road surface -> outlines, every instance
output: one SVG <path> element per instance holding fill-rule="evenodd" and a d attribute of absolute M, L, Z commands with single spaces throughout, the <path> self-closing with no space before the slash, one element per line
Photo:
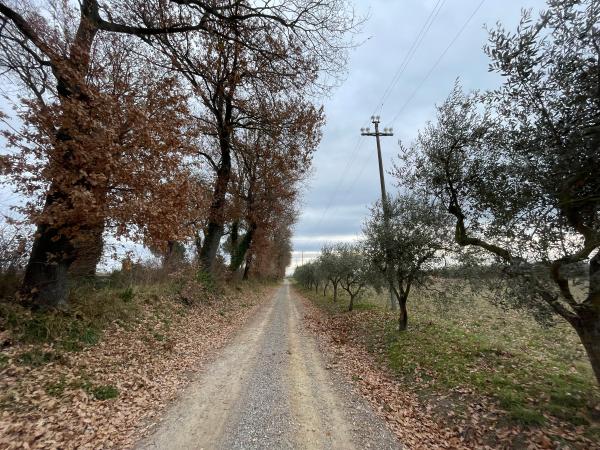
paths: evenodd
<path fill-rule="evenodd" d="M 360 396 L 352 392 L 350 386 L 328 370 L 309 332 L 304 330 L 302 324 L 302 305 L 290 295 L 290 287 L 286 282 L 213 362 L 208 365 L 188 387 L 154 430 L 152 434 L 137 445 L 138 449 L 339 449 L 396 449 L 401 447 L 383 423 Z"/>

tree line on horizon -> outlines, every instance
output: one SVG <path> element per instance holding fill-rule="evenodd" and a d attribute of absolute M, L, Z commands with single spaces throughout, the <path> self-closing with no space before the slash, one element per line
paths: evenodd
<path fill-rule="evenodd" d="M 355 297 L 367 287 L 390 288 L 399 307 L 398 327 L 401 332 L 408 328 L 408 304 L 415 287 L 444 291 L 452 287 L 445 279 L 461 277 L 470 281 L 481 292 L 493 292 L 496 301 L 534 316 L 545 325 L 563 319 L 576 332 L 588 356 L 597 380 L 600 384 L 600 6 L 596 0 L 549 0 L 547 9 L 536 19 L 526 10 L 515 32 L 506 29 L 500 24 L 489 30 L 489 40 L 484 49 L 490 60 L 489 70 L 503 77 L 499 87 L 483 92 L 464 92 L 459 81 L 411 145 L 402 145 L 392 171 L 398 194 L 373 206 L 359 243 L 324 246 L 318 260 L 297 268 L 294 277 L 307 288 L 332 287 L 335 301 L 339 284 L 349 294 L 351 311 Z"/>
<path fill-rule="evenodd" d="M 227 261 L 228 269 L 243 276 L 281 277 L 290 260 L 292 227 L 297 217 L 299 186 L 310 170 L 313 154 L 320 141 L 324 115 L 318 100 L 330 89 L 345 68 L 349 38 L 358 22 L 344 0 L 304 0 L 261 5 L 245 0 L 167 2 L 134 0 L 101 2 L 95 0 L 69 1 L 0 1 L 0 66 L 11 83 L 18 87 L 18 95 L 10 98 L 15 110 L 2 112 L 6 148 L 0 156 L 1 180 L 26 201 L 13 207 L 19 213 L 8 221 L 33 226 L 32 235 L 4 236 L 2 269 L 14 268 L 15 261 L 25 259 L 19 299 L 35 308 L 50 309 L 67 307 L 70 281 L 95 274 L 104 246 L 106 235 L 142 243 L 167 261 L 183 243 L 193 243 L 200 269 L 212 273 Z"/>

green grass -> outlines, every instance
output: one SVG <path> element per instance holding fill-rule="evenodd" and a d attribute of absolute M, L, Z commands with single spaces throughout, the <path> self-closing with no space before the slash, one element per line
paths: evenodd
<path fill-rule="evenodd" d="M 219 289 L 218 288 L 218 284 L 215 279 L 214 275 L 209 272 L 203 270 L 199 270 L 196 275 L 196 279 L 208 292 L 213 293 L 217 293 Z"/>
<path fill-rule="evenodd" d="M 58 353 L 50 351 L 44 351 L 38 348 L 33 348 L 32 350 L 28 351 L 22 353 L 17 356 L 17 362 L 22 365 L 27 366 L 33 367 L 37 367 L 53 362 L 60 362 L 63 360 L 62 356 Z"/>
<path fill-rule="evenodd" d="M 64 392 L 67 387 L 67 384 L 63 376 L 59 381 L 47 383 L 45 386 L 45 390 L 47 394 L 54 397 L 58 397 L 62 396 Z"/>
<path fill-rule="evenodd" d="M 133 288 L 134 287 L 129 286 L 119 293 L 118 295 L 121 300 L 126 303 L 130 303 L 133 300 L 135 296 L 135 292 Z"/>
<path fill-rule="evenodd" d="M 118 397 L 119 393 L 118 389 L 111 385 L 101 385 L 99 386 L 95 386 L 90 389 L 93 396 L 98 400 L 105 400 L 112 399 Z"/>
<path fill-rule="evenodd" d="M 63 377 L 59 382 L 47 384 L 45 389 L 48 394 L 58 397 L 64 393 L 66 389 L 83 389 L 84 391 L 95 399 L 101 401 L 116 398 L 119 396 L 119 391 L 115 386 L 111 385 L 94 384 L 90 376 L 84 373 L 81 373 L 78 379 L 74 380 L 67 384 Z"/>
<path fill-rule="evenodd" d="M 137 322 L 141 315 L 141 311 L 149 309 L 142 305 L 151 305 L 150 310 L 154 311 L 159 319 L 164 321 L 167 328 L 173 312 L 179 313 L 182 305 L 174 302 L 167 307 L 160 299 L 169 293 L 174 282 L 162 282 L 132 287 L 125 282 L 111 284 L 108 280 L 101 279 L 94 281 L 84 282 L 72 287 L 69 300 L 69 308 L 65 311 L 32 311 L 14 302 L 0 302 L 0 330 L 9 330 L 12 338 L 16 343 L 31 344 L 52 344 L 58 349 L 71 352 L 95 345 L 100 339 L 104 330 L 112 324 L 116 323 L 126 328 Z"/>
<path fill-rule="evenodd" d="M 363 303 L 376 308 L 377 314 L 363 314 L 356 308 L 352 329 L 354 335 L 405 383 L 410 383 L 411 389 L 425 396 L 450 393 L 457 388 L 466 387 L 495 401 L 506 413 L 506 421 L 527 426 L 539 426 L 546 422 L 545 416 L 552 417 L 576 426 L 586 426 L 591 435 L 598 432 L 598 419 L 593 409 L 600 403 L 600 393 L 585 353 L 574 331 L 566 324 L 561 323 L 549 328 L 541 326 L 525 313 L 501 309 L 466 291 L 463 299 L 444 306 L 417 292 L 409 302 L 409 330 L 398 334 L 395 314 L 383 311 L 385 293 L 378 296 L 374 293 Z M 338 315 L 346 314 L 347 298 L 342 294 L 336 304 L 313 291 L 309 297 L 329 314 Z"/>

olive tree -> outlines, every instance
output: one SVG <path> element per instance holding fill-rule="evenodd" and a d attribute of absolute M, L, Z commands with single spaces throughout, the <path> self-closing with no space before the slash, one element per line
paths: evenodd
<path fill-rule="evenodd" d="M 364 251 L 363 245 L 359 243 L 345 244 L 338 244 L 339 257 L 341 261 L 341 265 L 340 270 L 342 275 L 340 281 L 341 288 L 346 291 L 350 298 L 348 310 L 352 311 L 354 307 L 354 301 L 368 286 L 378 279 L 377 275 L 374 271 Z"/>
<path fill-rule="evenodd" d="M 317 259 L 297 267 L 294 272 L 294 278 L 304 287 L 308 289 L 315 289 L 315 292 L 318 292 L 318 289 L 323 279 L 323 275 L 320 266 L 320 261 Z"/>
<path fill-rule="evenodd" d="M 382 276 L 390 275 L 392 292 L 399 306 L 398 327 L 400 331 L 406 330 L 408 323 L 407 303 L 412 287 L 416 285 L 424 287 L 431 278 L 433 272 L 443 261 L 451 237 L 451 222 L 446 212 L 439 204 L 421 195 L 401 195 L 389 201 L 388 210 L 388 221 L 384 220 L 384 216 L 380 203 L 371 209 L 371 215 L 363 228 L 365 236 L 365 251 L 372 265 L 377 268 Z"/>
<path fill-rule="evenodd" d="M 407 165 L 397 167 L 396 174 L 416 188 L 427 190 L 439 200 L 453 217 L 455 226 L 455 240 L 459 245 L 478 248 L 504 267 L 511 280 L 506 286 L 509 291 L 508 299 L 514 305 L 532 310 L 538 318 L 560 316 L 574 328 L 586 350 L 597 379 L 600 383 L 600 94 L 600 79 L 598 72 L 600 57 L 600 9 L 594 0 L 549 1 L 549 7 L 535 23 L 526 11 L 515 33 L 506 32 L 501 26 L 490 32 L 490 42 L 486 50 L 492 61 L 490 68 L 505 77 L 502 85 L 496 90 L 485 94 L 464 95 L 458 86 L 445 103 L 438 108 L 436 121 L 427 125 L 412 148 L 403 155 Z M 585 277 L 579 269 L 582 264 L 587 268 Z"/>
<path fill-rule="evenodd" d="M 344 244 L 334 244 L 332 245 L 328 244 L 323 246 L 321 250 L 320 263 L 322 271 L 327 283 L 332 285 L 333 291 L 333 301 L 336 302 L 337 300 L 338 289 L 344 275 L 344 262 L 341 254 L 344 249 Z"/>

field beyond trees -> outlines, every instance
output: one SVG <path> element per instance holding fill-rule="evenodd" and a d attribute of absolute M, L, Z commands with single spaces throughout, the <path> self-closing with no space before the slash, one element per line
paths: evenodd
<path fill-rule="evenodd" d="M 408 330 L 399 334 L 397 330 L 397 313 L 386 310 L 389 296 L 369 290 L 355 303 L 353 312 L 348 311 L 349 296 L 338 293 L 338 300 L 334 303 L 331 288 L 326 292 L 302 289 L 303 294 L 311 299 L 326 315 L 325 328 L 335 342 L 341 343 L 344 352 L 352 352 L 356 346 L 366 349 L 377 360 L 380 370 L 392 375 L 402 390 L 416 394 L 422 407 L 450 429 L 457 427 L 468 432 L 464 438 L 497 446 L 504 445 L 514 448 L 597 448 L 600 437 L 600 391 L 596 385 L 594 375 L 578 337 L 567 324 L 559 323 L 550 327 L 544 327 L 530 317 L 516 311 L 502 309 L 470 290 L 468 284 L 453 279 L 437 283 L 461 283 L 461 295 L 441 304 L 425 290 L 416 290 L 411 306 L 411 322 Z"/>

